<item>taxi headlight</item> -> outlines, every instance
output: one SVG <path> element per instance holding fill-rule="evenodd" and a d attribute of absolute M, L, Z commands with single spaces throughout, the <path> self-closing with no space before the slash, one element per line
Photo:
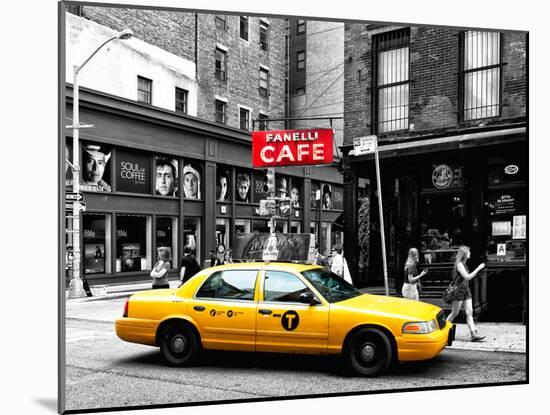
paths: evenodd
<path fill-rule="evenodd" d="M 437 326 L 435 320 L 432 320 L 424 322 L 411 322 L 403 324 L 402 332 L 409 334 L 427 334 L 432 332 L 436 330 Z"/>

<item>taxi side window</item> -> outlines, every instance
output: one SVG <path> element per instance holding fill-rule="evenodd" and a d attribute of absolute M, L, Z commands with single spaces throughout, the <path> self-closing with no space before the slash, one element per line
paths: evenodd
<path fill-rule="evenodd" d="M 299 298 L 301 294 L 310 291 L 308 287 L 297 277 L 293 274 L 281 271 L 267 271 L 266 274 L 264 286 L 264 301 L 285 302 L 299 302 Z"/>
<path fill-rule="evenodd" d="M 208 278 L 196 294 L 196 298 L 211 298 L 228 299 L 253 300 L 257 273 L 257 270 L 229 270 L 215 273 Z"/>

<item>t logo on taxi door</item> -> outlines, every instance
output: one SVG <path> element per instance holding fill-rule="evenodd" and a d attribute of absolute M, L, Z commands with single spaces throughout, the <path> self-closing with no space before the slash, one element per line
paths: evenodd
<path fill-rule="evenodd" d="M 282 315 L 281 319 L 281 323 L 284 329 L 288 331 L 290 331 L 294 330 L 298 327 L 299 323 L 299 317 L 298 313 L 292 310 L 289 310 Z"/>

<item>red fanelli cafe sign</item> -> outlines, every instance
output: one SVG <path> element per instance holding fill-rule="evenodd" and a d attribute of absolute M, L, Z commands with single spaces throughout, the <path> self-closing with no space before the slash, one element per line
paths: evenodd
<path fill-rule="evenodd" d="M 304 130 L 287 130 L 255 131 L 252 133 L 253 155 L 253 167 L 269 167 L 299 165 L 311 165 L 330 164 L 333 160 L 333 129 L 306 129 Z"/>

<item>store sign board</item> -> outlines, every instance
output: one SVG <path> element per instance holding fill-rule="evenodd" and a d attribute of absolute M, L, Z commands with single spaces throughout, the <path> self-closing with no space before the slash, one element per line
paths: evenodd
<path fill-rule="evenodd" d="M 354 148 L 354 152 L 356 156 L 366 154 L 370 154 L 375 152 L 377 147 L 377 135 L 369 135 L 371 136 L 357 137 L 353 139 Z"/>
<path fill-rule="evenodd" d="M 303 130 L 286 130 L 254 131 L 252 134 L 252 150 L 253 148 L 252 161 L 253 167 L 268 167 L 330 164 L 333 160 L 333 129 L 305 129 Z"/>
<path fill-rule="evenodd" d="M 508 214 L 516 212 L 516 203 L 514 195 L 510 194 L 501 194 L 497 199 L 495 203 L 495 214 Z"/>
<path fill-rule="evenodd" d="M 315 235 L 311 234 L 288 234 L 276 233 L 277 242 L 276 249 L 278 253 L 276 258 L 271 260 L 286 261 L 302 261 L 312 263 L 314 258 Z M 269 233 L 236 233 L 235 238 L 235 245 L 233 251 L 233 259 L 242 260 L 264 260 L 264 250 L 268 249 L 268 243 L 269 239 L 272 235 Z"/>
<path fill-rule="evenodd" d="M 151 193 L 151 158 L 147 155 L 136 153 L 128 153 L 120 150 L 117 154 L 116 177 L 117 190 L 125 192 L 146 194 Z"/>

